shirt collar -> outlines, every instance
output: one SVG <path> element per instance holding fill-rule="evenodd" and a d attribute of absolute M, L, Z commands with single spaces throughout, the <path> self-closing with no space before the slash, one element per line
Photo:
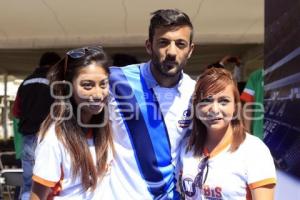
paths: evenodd
<path fill-rule="evenodd" d="M 159 86 L 159 85 L 155 79 L 151 71 L 151 61 L 149 61 L 146 63 L 141 64 L 141 72 L 143 77 L 144 77 L 146 84 L 149 90 L 150 89 L 157 87 L 155 86 Z M 183 83 L 184 74 L 185 73 L 181 72 L 181 77 L 179 81 L 173 88 L 176 88 L 180 93 L 184 92 Z"/>

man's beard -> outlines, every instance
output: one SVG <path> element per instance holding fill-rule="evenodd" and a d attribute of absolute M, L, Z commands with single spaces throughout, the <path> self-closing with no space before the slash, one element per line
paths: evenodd
<path fill-rule="evenodd" d="M 166 59 L 162 62 L 160 62 L 160 59 L 154 54 L 150 57 L 152 58 L 151 60 L 153 64 L 153 67 L 162 75 L 169 78 L 178 76 L 178 74 L 180 74 L 182 70 L 182 63 L 180 66 L 179 63 L 173 60 L 167 59 Z M 164 66 L 164 62 L 169 62 L 174 63 L 172 67 Z M 175 69 L 175 72 L 171 72 L 169 71 L 173 69 Z"/>

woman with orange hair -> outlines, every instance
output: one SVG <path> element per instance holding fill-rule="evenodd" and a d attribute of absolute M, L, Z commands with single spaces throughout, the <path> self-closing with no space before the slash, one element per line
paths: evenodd
<path fill-rule="evenodd" d="M 182 168 L 179 183 L 182 195 L 187 199 L 207 199 L 224 200 L 247 199 L 264 200 L 273 199 L 274 189 L 276 181 L 275 169 L 272 157 L 268 148 L 260 139 L 245 132 L 243 121 L 241 115 L 241 108 L 238 89 L 234 80 L 230 72 L 225 69 L 212 67 L 205 70 L 198 80 L 195 89 L 193 103 L 193 123 L 192 132 L 189 138 L 184 142 L 184 146 L 181 153 L 181 160 Z"/>

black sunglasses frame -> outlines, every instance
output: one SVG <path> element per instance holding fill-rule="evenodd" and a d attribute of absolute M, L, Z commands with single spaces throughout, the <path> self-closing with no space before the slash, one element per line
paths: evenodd
<path fill-rule="evenodd" d="M 66 53 L 66 56 L 64 66 L 64 75 L 66 74 L 68 61 L 68 57 L 71 57 L 73 59 L 77 59 L 83 57 L 86 53 L 86 51 L 93 52 L 103 52 L 103 47 L 101 46 L 88 46 L 84 47 L 70 50 Z"/>
<path fill-rule="evenodd" d="M 194 182 L 195 186 L 200 188 L 201 190 L 203 186 L 203 185 L 205 182 L 207 178 L 208 172 L 209 167 L 208 166 L 209 156 L 205 156 L 200 162 L 198 166 L 198 172 L 194 180 Z M 206 168 L 206 171 L 205 176 L 204 173 L 204 172 Z M 204 176 L 204 180 L 203 178 L 203 174 Z"/>
<path fill-rule="evenodd" d="M 71 50 L 66 53 L 67 55 L 74 59 L 83 57 L 85 55 L 86 51 L 95 52 L 99 52 L 103 51 L 103 47 L 101 46 L 87 46 L 85 47 L 74 49 Z"/>

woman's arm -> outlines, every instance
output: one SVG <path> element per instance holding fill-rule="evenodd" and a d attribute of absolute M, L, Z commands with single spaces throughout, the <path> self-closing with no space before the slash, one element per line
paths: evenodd
<path fill-rule="evenodd" d="M 33 180 L 32 189 L 30 200 L 46 200 L 48 196 L 51 192 L 51 188 L 48 187 L 38 183 L 34 181 Z"/>
<path fill-rule="evenodd" d="M 252 199 L 255 200 L 273 200 L 274 198 L 274 192 L 275 184 L 271 184 L 269 185 L 268 185 L 256 188 L 252 190 L 251 191 Z"/>

